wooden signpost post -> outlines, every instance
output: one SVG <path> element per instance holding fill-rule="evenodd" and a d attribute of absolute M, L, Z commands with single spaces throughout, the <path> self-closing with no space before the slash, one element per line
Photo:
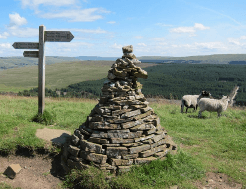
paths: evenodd
<path fill-rule="evenodd" d="M 45 105 L 44 98 L 45 100 L 45 42 L 70 42 L 74 37 L 70 31 L 45 31 L 45 26 L 41 25 L 40 27 L 39 25 L 39 43 L 31 42 L 15 42 L 12 46 L 16 49 L 39 49 L 39 51 L 24 51 L 23 56 L 26 57 L 32 57 L 39 58 L 38 63 L 38 112 L 39 114 L 43 114 Z"/>

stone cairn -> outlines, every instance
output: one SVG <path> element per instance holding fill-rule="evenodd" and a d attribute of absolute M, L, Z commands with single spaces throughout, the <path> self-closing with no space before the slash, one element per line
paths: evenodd
<path fill-rule="evenodd" d="M 123 47 L 123 55 L 121 59 L 117 59 L 108 72 L 107 80 L 103 83 L 102 94 L 98 103 L 91 112 L 87 118 L 86 122 L 82 124 L 79 128 L 75 130 L 73 135 L 64 145 L 62 151 L 61 163 L 65 171 L 68 172 L 72 169 L 76 168 L 81 170 L 87 168 L 92 164 L 102 170 L 116 174 L 130 170 L 130 167 L 135 164 L 147 163 L 157 159 L 164 159 L 168 152 L 176 152 L 176 147 L 171 138 L 160 124 L 160 120 L 149 105 L 141 91 L 142 86 L 137 80 L 137 78 L 148 78 L 147 72 L 136 65 L 141 63 L 133 53 L 133 47 L 132 45 Z"/>

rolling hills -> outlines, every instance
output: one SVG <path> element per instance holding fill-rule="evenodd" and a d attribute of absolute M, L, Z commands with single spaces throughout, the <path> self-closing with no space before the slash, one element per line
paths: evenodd
<path fill-rule="evenodd" d="M 153 63 L 188 63 L 211 64 L 229 64 L 232 62 L 246 63 L 246 54 L 214 54 L 216 55 L 197 56 L 179 57 L 157 56 L 146 56 L 136 57 L 144 63 L 150 62 Z M 15 57 L 0 57 L 0 71 L 2 70 L 14 68 L 31 66 L 38 65 L 38 60 L 37 58 Z M 111 57 L 89 56 L 67 57 L 55 56 L 47 56 L 46 59 L 46 64 L 49 65 L 57 63 L 61 63 L 75 61 L 89 61 L 87 60 L 94 61 L 114 61 L 118 58 L 116 57 Z"/>
<path fill-rule="evenodd" d="M 109 70 L 114 61 L 72 61 L 52 64 L 46 66 L 46 76 L 45 80 L 47 88 L 55 90 L 57 88 L 64 88 L 71 84 L 79 83 L 80 82 L 94 80 L 98 80 L 106 77 Z M 38 66 L 27 66 L 29 67 L 13 68 L 0 71 L 0 92 L 10 92 L 10 91 L 14 92 L 18 92 L 24 90 L 28 90 L 34 88 L 38 86 Z M 145 67 L 155 65 L 153 64 L 141 64 L 141 67 Z"/>

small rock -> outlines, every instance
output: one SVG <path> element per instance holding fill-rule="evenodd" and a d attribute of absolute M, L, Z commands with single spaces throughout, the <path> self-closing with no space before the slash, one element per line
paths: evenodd
<path fill-rule="evenodd" d="M 4 174 L 8 176 L 9 178 L 14 179 L 16 175 L 16 174 L 20 172 L 21 168 L 19 164 L 12 164 L 9 166 L 8 167 L 5 171 Z"/>
<path fill-rule="evenodd" d="M 178 189 L 178 186 L 176 185 L 172 186 L 171 185 L 170 189 Z"/>

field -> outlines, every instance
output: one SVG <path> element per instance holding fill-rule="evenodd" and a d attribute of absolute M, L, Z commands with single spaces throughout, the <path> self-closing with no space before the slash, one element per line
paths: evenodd
<path fill-rule="evenodd" d="M 159 117 L 162 125 L 177 144 L 179 149 L 177 154 L 169 156 L 164 162 L 157 161 L 150 164 L 133 169 L 131 172 L 121 175 L 116 178 L 109 180 L 105 180 L 104 174 L 99 171 L 93 169 L 82 172 L 73 171 L 63 182 L 64 186 L 71 187 L 79 182 L 88 188 L 168 188 L 171 186 L 176 185 L 182 188 L 201 188 L 209 184 L 209 179 L 208 175 L 221 175 L 221 181 L 224 177 L 228 178 L 225 186 L 235 186 L 238 182 L 241 188 L 246 188 L 246 143 L 245 139 L 246 135 L 246 114 L 245 109 L 231 108 L 224 112 L 222 117 L 218 118 L 216 113 L 212 113 L 204 112 L 202 120 L 197 118 L 198 111 L 193 113 L 190 109 L 189 114 L 180 114 L 180 105 L 167 103 L 166 101 L 160 100 L 150 104 Z M 59 153 L 61 151 L 56 147 L 49 146 L 43 141 L 35 136 L 36 129 L 50 127 L 30 121 L 37 112 L 37 97 L 31 97 L 0 96 L 0 148 L 2 156 L 7 153 L 14 154 L 20 148 L 36 149 L 45 148 L 53 152 Z M 60 129 L 64 129 L 72 132 L 82 124 L 91 110 L 97 103 L 96 101 L 83 99 L 46 98 L 46 110 L 50 112 L 54 119 L 53 127 L 49 128 Z M 0 186 L 7 188 L 8 182 Z M 223 187 L 224 182 L 219 181 Z"/>
<path fill-rule="evenodd" d="M 76 61 L 70 62 L 59 63 L 48 65 L 46 65 L 46 75 L 45 77 L 46 87 L 53 90 L 67 87 L 68 85 L 85 81 L 101 79 L 106 77 L 108 72 L 114 61 Z M 34 88 L 38 87 L 38 66 L 28 66 L 30 67 L 25 67 L 9 69 L 0 71 L 0 81 L 1 79 L 0 88 L 0 92 L 17 92 Z M 153 64 L 141 64 L 141 67 L 145 67 L 155 65 Z"/>
<path fill-rule="evenodd" d="M 46 76 L 45 80 L 47 88 L 53 89 L 65 87 L 71 84 L 83 81 L 90 80 L 95 80 L 100 79 L 106 76 L 107 72 L 112 64 L 112 62 L 104 61 L 97 62 L 89 61 L 91 62 L 85 61 L 79 61 L 77 62 L 71 62 L 61 63 L 46 65 Z M 29 89 L 37 87 L 38 83 L 38 66 L 32 66 L 28 67 L 25 67 L 9 69 L 0 72 L 1 83 L 0 86 L 0 91 L 6 91 L 19 92 L 20 90 Z"/>

